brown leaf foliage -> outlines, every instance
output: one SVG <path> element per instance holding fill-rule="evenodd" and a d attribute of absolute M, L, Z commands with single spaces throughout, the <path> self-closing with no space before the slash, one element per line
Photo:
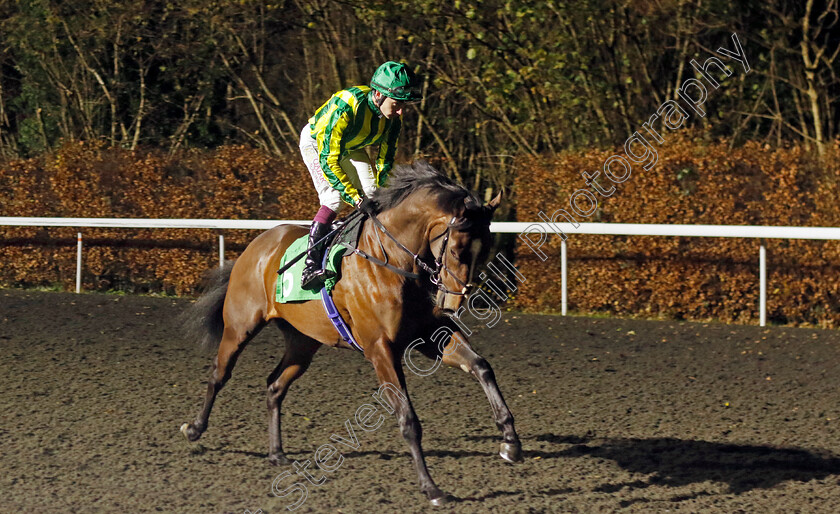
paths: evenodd
<path fill-rule="evenodd" d="M 835 143 L 827 165 L 816 165 L 801 146 L 771 150 L 755 142 L 733 149 L 726 141 L 703 143 L 685 134 L 668 139 L 659 149 L 659 162 L 647 172 L 635 165 L 630 176 L 609 199 L 599 196 L 599 209 L 588 218 L 577 217 L 580 222 L 802 226 L 840 226 L 839 143 Z M 569 308 L 578 312 L 751 323 L 757 322 L 759 311 L 759 241 L 752 239 L 677 237 L 635 237 L 570 234 L 567 242 L 569 263 Z M 768 321 L 840 327 L 840 241 L 767 239 L 768 293 Z M 551 157 L 519 160 L 516 180 L 517 220 L 535 222 L 541 210 L 550 216 L 557 208 L 571 211 L 568 198 L 576 189 L 587 188 L 580 171 L 600 170 L 608 156 L 623 153 L 622 148 L 611 151 L 570 152 Z M 517 265 L 527 278 L 516 299 L 517 307 L 534 311 L 560 311 L 560 237 L 552 235 L 543 248 L 549 258 L 543 263 L 523 242 L 517 241 Z M 611 183 L 602 174 L 598 182 L 605 188 Z"/>
<path fill-rule="evenodd" d="M 0 216 L 154 218 L 276 219 L 306 219 L 313 216 L 319 202 L 300 156 L 278 158 L 246 146 L 225 146 L 212 151 L 190 150 L 172 156 L 159 152 L 134 152 L 76 141 L 42 157 L 0 165 Z M 0 285 L 75 287 L 76 233 L 82 231 L 84 242 L 83 289 L 187 294 L 195 292 L 203 271 L 218 264 L 218 235 L 223 233 L 229 258 L 235 256 L 260 232 L 247 230 L 42 228 L 32 227 L 0 227 Z"/>
<path fill-rule="evenodd" d="M 190 150 L 171 156 L 156 151 L 134 152 L 76 141 L 40 158 L 10 162 L 0 166 L 0 216 L 259 219 L 309 219 L 319 203 L 298 155 L 280 159 L 246 146 L 226 146 L 212 151 Z M 659 146 L 659 162 L 649 172 L 637 167 L 611 198 L 600 198 L 599 210 L 583 222 L 840 226 L 840 213 L 837 209 L 840 143 L 835 143 L 828 167 L 815 164 L 800 146 L 771 151 L 754 142 L 732 150 L 726 142 L 703 143 L 684 133 Z M 569 234 L 569 308 L 581 312 L 750 323 L 758 319 L 758 241 L 724 238 L 622 237 Z M 75 286 L 76 232 L 84 233 L 83 289 L 193 294 L 203 271 L 218 264 L 218 234 L 224 233 L 229 258 L 238 254 L 260 231 L 175 229 L 121 229 L 0 227 L 0 285 L 55 286 L 70 290 Z M 764 241 L 768 255 L 768 317 L 771 321 L 837 327 L 840 323 L 840 242 L 771 239 Z M 515 188 L 517 216 L 519 221 L 538 221 L 537 212 L 568 208 L 569 194 L 586 186 L 579 172 L 598 169 L 616 150 L 574 152 L 518 162 Z M 560 238 L 552 235 L 544 248 L 549 257 L 544 263 L 522 244 L 517 246 L 517 265 L 527 278 L 516 297 L 516 306 L 527 310 L 558 311 L 560 307 Z"/>

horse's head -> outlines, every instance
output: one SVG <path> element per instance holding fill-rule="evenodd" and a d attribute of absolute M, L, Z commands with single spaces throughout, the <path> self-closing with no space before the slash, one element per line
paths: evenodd
<path fill-rule="evenodd" d="M 418 161 L 410 165 L 396 167 L 388 180 L 388 185 L 375 191 L 374 199 L 389 226 L 393 227 L 406 242 L 411 240 L 408 233 L 416 223 L 422 232 L 416 234 L 420 240 L 412 244 L 420 244 L 417 253 L 403 246 L 406 253 L 415 256 L 414 267 L 431 281 L 431 286 L 435 288 L 435 308 L 438 313 L 457 311 L 465 297 L 473 287 L 472 281 L 475 270 L 485 262 L 492 243 L 490 224 L 494 212 L 501 200 L 501 193 L 485 205 L 466 189 L 435 169 L 424 161 Z"/>
<path fill-rule="evenodd" d="M 473 281 L 476 270 L 486 262 L 492 243 L 490 225 L 493 214 L 501 201 L 501 192 L 487 204 L 483 205 L 471 195 L 465 197 L 462 204 L 452 216 L 446 215 L 431 227 L 430 236 L 430 250 L 439 273 L 433 278 L 438 288 L 436 299 L 436 311 L 441 314 L 457 312 L 465 298 L 475 287 Z"/>

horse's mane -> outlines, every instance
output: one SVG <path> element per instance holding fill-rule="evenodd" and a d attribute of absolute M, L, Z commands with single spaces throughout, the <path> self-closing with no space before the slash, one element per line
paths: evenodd
<path fill-rule="evenodd" d="M 396 165 L 392 170 L 385 187 L 377 189 L 372 197 L 376 203 L 380 212 L 396 207 L 411 193 L 420 189 L 429 188 L 435 195 L 439 208 L 448 213 L 458 213 L 466 206 L 468 208 L 481 206 L 481 203 L 474 194 L 437 170 L 424 160 L 418 160 L 411 164 L 405 165 Z"/>

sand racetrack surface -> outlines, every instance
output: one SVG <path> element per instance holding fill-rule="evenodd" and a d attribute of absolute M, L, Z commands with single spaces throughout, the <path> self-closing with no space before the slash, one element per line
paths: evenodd
<path fill-rule="evenodd" d="M 513 466 L 497 456 L 500 438 L 481 387 L 461 370 L 441 368 L 426 378 L 408 374 L 409 392 L 424 429 L 424 447 L 432 477 L 454 500 L 438 512 L 840 512 L 840 331 L 695 323 L 523 315 L 507 312 L 496 326 L 475 332 L 472 345 L 492 363 L 523 443 L 525 463 Z M 3 384 L 0 399 L 0 511 L 5 512 L 284 512 L 300 495 L 273 496 L 272 481 L 292 466 L 271 467 L 267 460 L 265 380 L 283 353 L 280 332 L 270 325 L 244 351 L 226 388 L 220 394 L 206 434 L 196 443 L 187 443 L 178 428 L 197 415 L 212 357 L 181 337 L 177 316 L 190 302 L 183 299 L 1 290 L 0 295 L 0 376 Z M 328 474 L 309 468 L 326 482 L 316 487 L 294 474 L 278 482 L 284 490 L 297 480 L 308 486 L 308 498 L 295 512 L 425 512 L 433 510 L 418 490 L 416 475 L 393 416 L 369 433 L 356 428 L 358 451 L 337 444 L 345 459 L 339 469 Z M 347 436 L 345 423 L 377 388 L 374 370 L 360 354 L 324 347 L 309 370 L 291 389 L 283 407 L 284 446 L 290 458 L 304 462 L 334 434 Z"/>

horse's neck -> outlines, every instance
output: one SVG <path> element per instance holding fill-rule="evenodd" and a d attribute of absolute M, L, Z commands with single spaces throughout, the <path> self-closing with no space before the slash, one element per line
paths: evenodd
<path fill-rule="evenodd" d="M 380 214 L 378 218 L 395 239 L 409 250 L 422 255 L 428 243 L 428 231 L 433 220 L 437 217 L 435 212 L 425 209 L 418 205 L 405 205 L 400 208 L 391 209 Z M 402 250 L 386 236 L 380 233 L 379 237 L 386 249 L 389 259 L 402 263 L 404 269 L 411 269 L 414 265 L 412 256 Z"/>

